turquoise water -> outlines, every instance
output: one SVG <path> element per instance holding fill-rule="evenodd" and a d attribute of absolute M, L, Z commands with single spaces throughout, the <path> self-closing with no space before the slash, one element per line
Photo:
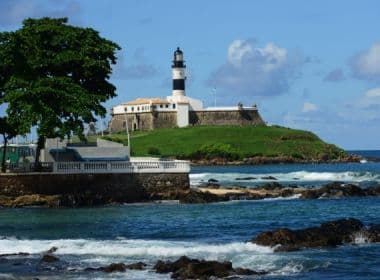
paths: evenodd
<path fill-rule="evenodd" d="M 366 224 L 375 223 L 380 224 L 380 198 L 366 198 L 324 199 L 313 200 L 291 199 L 272 199 L 257 201 L 233 201 L 221 203 L 194 205 L 166 204 L 139 204 L 93 208 L 69 209 L 47 209 L 39 208 L 17 209 L 0 209 L 0 254 L 22 252 L 33 253 L 28 257 L 0 258 L 0 279 L 29 279 L 34 276 L 43 279 L 169 279 L 169 275 L 157 275 L 150 269 L 158 259 L 173 260 L 183 255 L 213 260 L 229 260 L 236 266 L 269 271 L 269 275 L 260 278 L 265 279 L 379 279 L 380 271 L 380 244 L 365 244 L 358 238 L 357 243 L 334 248 L 306 250 L 297 252 L 275 253 L 271 248 L 258 246 L 248 241 L 260 232 L 281 227 L 300 228 L 317 225 L 325 221 L 341 218 L 351 217 L 358 218 Z M 233 185 L 242 184 L 254 187 L 265 181 L 260 178 L 261 174 L 272 175 L 282 183 L 291 183 L 304 184 L 311 187 L 331 181 L 340 180 L 359 183 L 363 185 L 372 184 L 380 181 L 380 163 L 365 163 L 363 164 L 281 165 L 226 167 L 197 167 L 192 169 L 191 180 L 192 184 L 201 184 L 211 178 Z M 148 264 L 148 271 L 128 271 L 124 273 L 105 274 L 100 272 L 84 272 L 83 268 L 100 266 L 116 262 L 132 263 L 138 261 L 142 261 Z M 48 266 L 39 262 L 42 253 L 53 246 L 59 247 L 56 254 L 60 259 L 58 263 Z M 256 176 L 256 180 L 236 181 L 236 177 Z"/>

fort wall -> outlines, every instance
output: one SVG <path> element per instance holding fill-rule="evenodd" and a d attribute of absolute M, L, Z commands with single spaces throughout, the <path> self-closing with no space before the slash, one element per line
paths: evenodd
<path fill-rule="evenodd" d="M 4 174 L 0 175 L 0 196 L 15 197 L 38 194 L 41 195 L 56 195 L 62 197 L 62 201 L 60 206 L 79 206 L 110 203 L 115 202 L 137 202 L 154 200 L 155 197 L 163 196 L 168 193 L 176 193 L 181 191 L 188 190 L 190 185 L 188 173 L 128 173 L 60 174 L 38 173 L 23 173 L 21 174 Z"/>
<path fill-rule="evenodd" d="M 236 125 L 240 126 L 255 125 L 264 125 L 265 123 L 261 117 L 257 110 L 235 110 L 231 111 L 190 111 L 190 121 L 189 119 L 191 125 Z"/>
<path fill-rule="evenodd" d="M 250 110 L 239 109 L 235 110 L 229 110 L 223 111 L 219 110 L 211 111 L 213 110 L 191 111 L 189 113 L 189 124 L 194 126 L 201 125 L 235 125 L 239 126 L 258 125 L 265 125 L 265 123 L 257 110 Z M 147 113 L 128 114 L 127 117 L 129 129 L 130 131 L 137 130 L 151 130 L 161 128 L 171 128 L 177 126 L 177 112 L 149 112 Z M 121 114 L 114 114 L 110 123 L 111 132 L 126 131 L 125 122 L 126 116 Z"/>
<path fill-rule="evenodd" d="M 151 130 L 159 128 L 166 128 L 175 127 L 177 124 L 177 117 L 176 112 L 145 112 L 147 113 L 127 114 L 117 114 L 113 115 L 111 121 L 109 125 L 111 132 L 115 132 L 126 131 L 126 119 L 127 117 L 128 128 L 130 131 L 139 130 Z"/>

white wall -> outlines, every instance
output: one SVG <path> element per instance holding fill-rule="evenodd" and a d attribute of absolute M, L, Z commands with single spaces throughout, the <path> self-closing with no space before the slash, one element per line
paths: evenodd
<path fill-rule="evenodd" d="M 189 125 L 189 105 L 187 104 L 177 104 L 177 123 L 178 127 L 185 127 Z"/>

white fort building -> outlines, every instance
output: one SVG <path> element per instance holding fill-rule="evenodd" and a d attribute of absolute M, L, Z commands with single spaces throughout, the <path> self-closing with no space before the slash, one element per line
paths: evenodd
<path fill-rule="evenodd" d="M 112 108 L 112 118 L 109 124 L 109 128 L 111 132 L 115 132 L 125 130 L 127 125 L 130 130 L 152 130 L 157 128 L 182 127 L 197 125 L 263 125 L 264 123 L 258 112 L 257 106 L 246 107 L 239 103 L 238 105 L 229 107 L 211 107 L 203 108 L 203 101 L 186 96 L 185 86 L 186 74 L 185 72 L 186 66 L 184 62 L 183 52 L 178 48 L 174 53 L 174 57 L 172 65 L 172 83 L 173 81 L 172 95 L 162 98 L 138 98 L 134 100 L 123 103 Z"/>

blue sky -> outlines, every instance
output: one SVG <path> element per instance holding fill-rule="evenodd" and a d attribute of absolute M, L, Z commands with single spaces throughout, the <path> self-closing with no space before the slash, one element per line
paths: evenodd
<path fill-rule="evenodd" d="M 205 105 L 212 106 L 214 101 L 213 88 L 216 88 L 217 105 L 234 105 L 241 101 L 247 105 L 257 103 L 263 117 L 267 122 L 296 128 L 311 130 L 327 141 L 348 149 L 380 149 L 380 1 L 318 0 L 257 1 L 251 0 L 220 1 L 118 0 L 0 0 L 0 29 L 4 31 L 20 28 L 23 18 L 45 16 L 68 17 L 70 24 L 91 27 L 100 31 L 101 35 L 118 43 L 122 48 L 111 80 L 117 87 L 118 96 L 105 104 L 108 109 L 118 103 L 139 97 L 163 97 L 171 94 L 171 64 L 172 53 L 177 46 L 183 49 L 188 69 L 187 95 L 203 100 Z"/>

